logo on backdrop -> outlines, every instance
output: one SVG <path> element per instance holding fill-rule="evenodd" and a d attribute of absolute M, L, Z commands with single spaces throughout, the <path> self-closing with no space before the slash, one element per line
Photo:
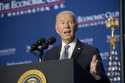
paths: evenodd
<path fill-rule="evenodd" d="M 32 70 L 29 70 L 22 74 L 17 83 L 46 83 L 46 79 L 44 74 L 39 70 L 35 69 L 30 69 Z"/>
<path fill-rule="evenodd" d="M 13 16 L 25 14 L 34 13 L 38 12 L 49 11 L 53 8 L 54 9 L 64 8 L 64 0 L 2 0 L 4 1 L 0 1 L 0 16 L 1 18 L 5 16 L 9 16 L 7 17 Z"/>
<path fill-rule="evenodd" d="M 80 39 L 80 41 L 88 44 L 93 45 L 94 41 L 94 38 L 83 38 L 85 39 Z"/>
<path fill-rule="evenodd" d="M 13 55 L 17 54 L 16 53 L 16 48 L 7 48 L 9 49 L 4 49 L 0 50 L 0 56 Z"/>
<path fill-rule="evenodd" d="M 118 19 L 119 19 L 119 11 L 113 11 L 115 12 L 108 11 L 100 14 L 98 14 L 87 16 L 79 16 L 77 17 L 78 25 L 79 28 L 84 28 L 94 26 L 101 25 L 105 25 L 105 23 L 106 19 L 110 17 L 114 17 Z"/>

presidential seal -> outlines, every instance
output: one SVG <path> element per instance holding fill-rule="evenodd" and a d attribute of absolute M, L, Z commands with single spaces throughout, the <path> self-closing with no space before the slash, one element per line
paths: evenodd
<path fill-rule="evenodd" d="M 32 70 L 29 70 L 22 74 L 17 83 L 46 83 L 46 79 L 44 74 L 39 70 L 35 69 L 30 69 Z"/>

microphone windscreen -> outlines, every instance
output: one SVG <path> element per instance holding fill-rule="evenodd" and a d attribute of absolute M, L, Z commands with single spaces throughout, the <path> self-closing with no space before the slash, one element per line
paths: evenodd
<path fill-rule="evenodd" d="M 54 37 L 50 37 L 47 42 L 48 42 L 49 45 L 51 45 L 55 43 L 56 42 L 56 38 Z"/>
<path fill-rule="evenodd" d="M 38 44 L 32 44 L 31 49 L 31 51 L 37 50 L 37 48 Z"/>
<path fill-rule="evenodd" d="M 44 43 L 46 43 L 46 42 L 45 38 L 41 38 L 37 40 L 36 43 L 36 44 L 41 45 Z"/>

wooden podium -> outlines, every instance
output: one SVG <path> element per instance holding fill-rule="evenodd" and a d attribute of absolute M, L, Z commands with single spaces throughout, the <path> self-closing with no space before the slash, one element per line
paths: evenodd
<path fill-rule="evenodd" d="M 66 60 L 58 61 L 60 60 L 56 61 L 55 60 L 53 61 L 48 61 L 36 64 L 26 64 L 11 66 L 4 67 L 0 67 L 0 83 L 94 83 L 94 80 L 88 72 L 81 68 L 79 64 L 78 63 L 73 61 L 74 60 Z"/>

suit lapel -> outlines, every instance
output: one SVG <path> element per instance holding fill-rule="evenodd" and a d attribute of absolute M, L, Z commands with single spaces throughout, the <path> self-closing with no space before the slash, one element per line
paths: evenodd
<path fill-rule="evenodd" d="M 81 42 L 78 40 L 77 39 L 77 43 L 74 50 L 71 58 L 77 58 L 80 54 L 83 49 L 82 46 Z"/>
<path fill-rule="evenodd" d="M 57 48 L 56 53 L 56 58 L 59 59 L 60 58 L 61 46 L 61 45 Z"/>

